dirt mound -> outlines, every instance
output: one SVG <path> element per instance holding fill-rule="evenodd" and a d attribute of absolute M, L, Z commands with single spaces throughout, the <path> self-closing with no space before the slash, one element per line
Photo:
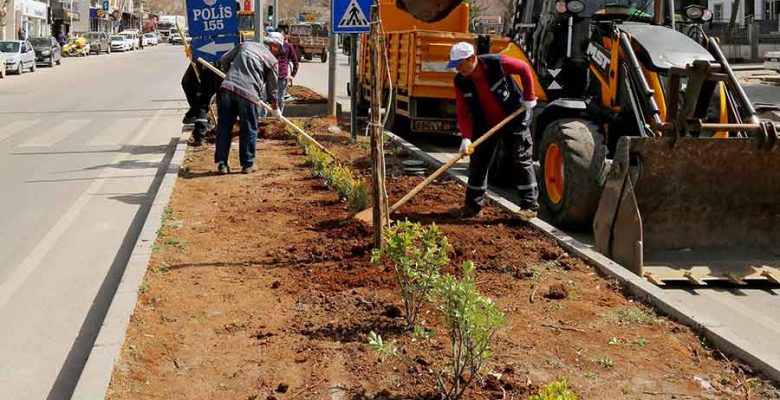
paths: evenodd
<path fill-rule="evenodd" d="M 304 86 L 292 85 L 287 88 L 288 93 L 297 99 L 293 103 L 323 103 L 328 102 L 326 98 L 309 88 Z"/>

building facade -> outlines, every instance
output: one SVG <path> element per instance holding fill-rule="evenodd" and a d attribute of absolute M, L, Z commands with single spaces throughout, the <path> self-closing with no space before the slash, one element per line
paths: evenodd
<path fill-rule="evenodd" d="M 778 32 L 780 25 L 780 0 L 741 0 L 737 11 L 734 0 L 708 0 L 708 8 L 713 14 L 712 24 L 728 24 L 733 12 L 736 12 L 736 22 L 740 27 L 744 27 L 746 23 L 757 21 L 760 27 L 762 33 Z"/>
<path fill-rule="evenodd" d="M 31 37 L 44 36 L 51 34 L 49 7 L 48 2 L 35 0 L 9 0 L 7 4 L 5 23 L 5 27 L 0 27 L 0 37 L 7 39 L 27 38 Z"/>

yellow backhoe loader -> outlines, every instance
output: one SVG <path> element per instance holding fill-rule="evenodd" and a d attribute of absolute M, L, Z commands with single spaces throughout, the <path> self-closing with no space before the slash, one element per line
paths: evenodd
<path fill-rule="evenodd" d="M 741 284 L 757 280 L 780 284 L 780 158 L 778 133 L 773 123 L 760 120 L 714 37 L 707 36 L 701 25 L 711 16 L 704 6 L 675 4 L 674 0 L 524 0 L 517 4 L 510 34 L 514 44 L 505 52 L 530 63 L 538 79 L 537 92 L 542 100 L 534 115 L 535 153 L 541 165 L 540 199 L 556 226 L 592 228 L 597 249 L 630 270 L 659 285 L 678 280 L 701 286 L 716 280 Z M 398 7 L 427 22 L 446 16 L 461 0 L 397 0 Z"/>

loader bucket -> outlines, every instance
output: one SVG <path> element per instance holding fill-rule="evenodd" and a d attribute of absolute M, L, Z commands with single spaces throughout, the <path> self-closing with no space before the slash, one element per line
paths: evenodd
<path fill-rule="evenodd" d="M 613 162 L 594 220 L 595 243 L 598 250 L 633 272 L 659 285 L 672 281 L 681 281 L 701 286 L 713 281 L 728 281 L 738 285 L 757 280 L 780 284 L 780 155 L 780 148 L 767 149 L 759 139 L 670 138 L 624 137 L 619 140 Z"/>

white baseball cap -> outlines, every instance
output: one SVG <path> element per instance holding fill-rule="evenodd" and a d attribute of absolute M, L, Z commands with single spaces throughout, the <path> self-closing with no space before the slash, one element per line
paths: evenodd
<path fill-rule="evenodd" d="M 271 32 L 267 34 L 265 38 L 265 42 L 271 44 L 276 44 L 280 46 L 283 46 L 284 42 L 284 37 L 281 33 L 277 32 Z"/>
<path fill-rule="evenodd" d="M 455 68 L 464 60 L 474 55 L 475 51 L 473 45 L 467 42 L 458 42 L 452 46 L 450 53 L 450 59 L 447 65 L 447 68 Z"/>

